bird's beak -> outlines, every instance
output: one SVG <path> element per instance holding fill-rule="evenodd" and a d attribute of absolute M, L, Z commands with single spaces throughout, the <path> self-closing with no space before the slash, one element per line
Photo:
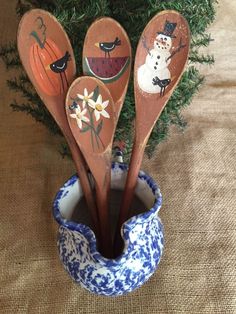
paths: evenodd
<path fill-rule="evenodd" d="M 99 43 L 95 43 L 95 46 L 99 48 Z"/>
<path fill-rule="evenodd" d="M 50 70 L 50 64 L 46 66 L 46 70 Z"/>

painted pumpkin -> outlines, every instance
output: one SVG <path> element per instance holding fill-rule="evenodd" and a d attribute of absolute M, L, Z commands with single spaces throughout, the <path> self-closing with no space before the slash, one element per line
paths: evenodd
<path fill-rule="evenodd" d="M 48 37 L 42 48 L 38 43 L 34 43 L 31 48 L 30 53 L 30 62 L 31 68 L 33 72 L 38 85 L 47 95 L 54 96 L 64 93 L 67 89 L 67 82 L 66 73 L 56 73 L 51 70 L 49 66 L 54 62 L 59 59 L 63 57 L 63 54 L 53 41 L 50 39 Z"/>

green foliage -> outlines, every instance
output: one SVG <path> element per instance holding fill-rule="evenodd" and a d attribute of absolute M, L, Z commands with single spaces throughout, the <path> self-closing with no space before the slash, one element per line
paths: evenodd
<path fill-rule="evenodd" d="M 170 125 L 176 125 L 182 130 L 186 125 L 186 123 L 181 115 L 181 109 L 189 104 L 202 83 L 204 79 L 195 67 L 195 63 L 208 64 L 212 64 L 214 60 L 213 56 L 200 54 L 198 49 L 208 46 L 212 40 L 210 34 L 206 33 L 206 28 L 211 24 L 215 17 L 215 5 L 218 0 L 46 0 L 42 1 L 36 0 L 19 0 L 16 9 L 19 16 L 21 16 L 30 9 L 35 7 L 47 10 L 54 14 L 66 30 L 73 46 L 77 64 L 77 74 L 81 76 L 82 70 L 82 56 L 83 42 L 88 28 L 95 19 L 102 16 L 109 16 L 117 20 L 126 30 L 129 36 L 133 50 L 133 57 L 140 36 L 146 24 L 154 15 L 163 10 L 168 9 L 179 11 L 188 21 L 192 35 L 189 65 L 176 89 L 164 110 L 150 137 L 146 150 L 150 157 L 157 145 L 167 137 Z M 8 81 L 9 88 L 21 93 L 26 99 L 28 103 L 18 104 L 15 102 L 11 104 L 13 109 L 19 111 L 24 111 L 32 116 L 38 121 L 44 123 L 54 134 L 61 134 L 55 123 L 32 87 L 25 75 L 20 74 L 18 78 Z M 128 160 L 132 145 L 132 139 L 133 121 L 135 114 L 134 107 L 133 79 L 131 78 L 124 106 L 123 106 L 116 133 L 116 140 L 124 141 L 127 145 L 125 150 L 126 160 Z M 11 43 L 6 46 L 0 48 L 0 55 L 3 59 L 7 68 L 21 67 L 15 43 Z M 68 148 L 63 144 L 62 151 L 63 155 L 68 155 Z"/>
<path fill-rule="evenodd" d="M 17 50 L 16 44 L 14 43 L 10 43 L 5 46 L 0 47 L 0 56 L 3 60 L 7 68 L 7 69 L 15 67 L 20 67 L 21 65 L 21 64 Z"/>

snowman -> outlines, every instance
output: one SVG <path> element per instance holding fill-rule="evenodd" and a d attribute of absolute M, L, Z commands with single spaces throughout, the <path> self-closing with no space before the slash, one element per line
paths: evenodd
<path fill-rule="evenodd" d="M 138 84 L 141 89 L 145 92 L 154 94 L 155 93 L 160 93 L 160 96 L 163 96 L 165 92 L 165 88 L 170 84 L 171 80 L 171 74 L 168 68 L 169 63 L 170 65 L 172 55 L 170 51 L 171 51 L 172 47 L 172 38 L 177 38 L 173 34 L 177 24 L 166 21 L 163 32 L 157 32 L 157 35 L 154 41 L 153 48 L 149 49 L 146 45 L 145 40 L 143 40 L 143 44 L 148 53 L 145 60 L 145 63 L 138 68 L 137 75 Z"/>

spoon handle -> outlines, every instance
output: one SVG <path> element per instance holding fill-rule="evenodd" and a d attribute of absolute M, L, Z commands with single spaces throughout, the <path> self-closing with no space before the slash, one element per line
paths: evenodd
<path fill-rule="evenodd" d="M 122 240 L 120 234 L 121 227 L 124 222 L 129 218 L 129 213 L 134 194 L 139 172 L 141 165 L 142 161 L 147 140 L 146 138 L 143 142 L 138 141 L 135 139 L 132 152 L 130 164 L 127 176 L 124 192 L 121 204 L 116 232 L 115 247 L 116 252 L 118 252 L 122 243 Z"/>
<path fill-rule="evenodd" d="M 106 171 L 103 176 L 101 175 L 98 179 L 97 177 L 95 185 L 96 191 L 96 198 L 98 210 L 99 219 L 99 223 L 101 232 L 101 251 L 104 256 L 108 258 L 112 258 L 112 241 L 110 225 L 109 212 L 109 201 L 108 203 L 109 197 L 110 186 L 111 180 L 110 167 L 105 167 Z"/>
<path fill-rule="evenodd" d="M 97 210 L 92 191 L 91 185 L 88 178 L 87 166 L 85 162 L 84 158 L 72 134 L 68 134 L 69 131 L 70 133 L 70 129 L 66 130 L 63 128 L 61 128 L 69 146 L 76 168 L 81 184 L 84 195 L 91 215 L 93 227 L 93 228 L 98 238 L 100 233 L 99 231 L 98 220 Z"/>

